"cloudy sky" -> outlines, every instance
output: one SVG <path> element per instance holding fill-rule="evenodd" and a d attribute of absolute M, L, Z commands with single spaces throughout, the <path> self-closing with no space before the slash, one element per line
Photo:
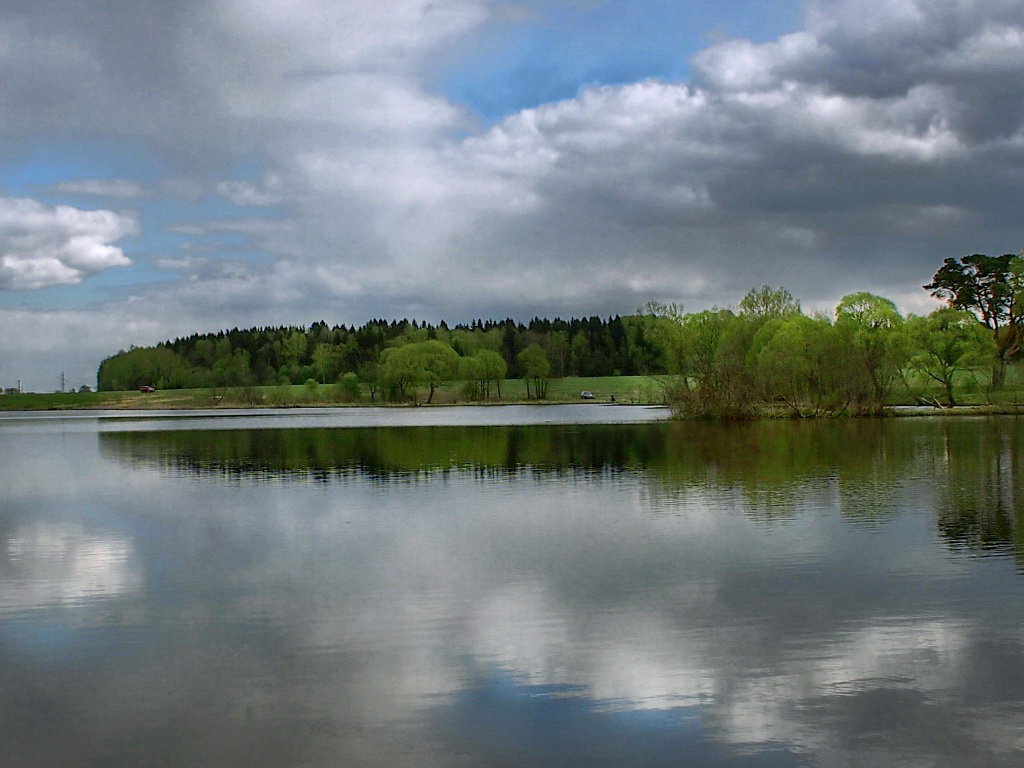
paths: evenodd
<path fill-rule="evenodd" d="M 1024 245 L 1024 6 L 1019 0 L 220 0 L 0 0 L 0 385 L 52 391 L 64 369 L 71 384 L 92 383 L 99 359 L 120 349 L 192 332 L 258 324 L 361 323 L 374 317 L 461 321 L 482 317 L 627 313 L 651 299 L 682 302 L 688 309 L 735 304 L 752 285 L 785 285 L 809 307 L 828 307 L 853 289 L 882 293 L 910 312 L 929 306 L 921 287 L 947 255 L 1018 252 Z"/>

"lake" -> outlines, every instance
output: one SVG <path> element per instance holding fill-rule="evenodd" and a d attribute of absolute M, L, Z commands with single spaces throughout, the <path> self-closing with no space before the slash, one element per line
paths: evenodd
<path fill-rule="evenodd" d="M 1017 418 L 924 418 L 715 424 L 670 422 L 662 409 L 586 406 L 194 413 L 0 414 L 0 762 L 4 767 L 229 766 L 545 767 L 1020 766 L 1024 756 L 1024 432 Z"/>

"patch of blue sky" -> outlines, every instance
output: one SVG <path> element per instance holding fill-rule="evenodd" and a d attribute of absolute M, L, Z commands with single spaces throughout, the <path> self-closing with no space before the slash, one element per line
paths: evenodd
<path fill-rule="evenodd" d="M 136 258 L 127 247 L 126 252 L 134 260 L 131 265 L 111 269 L 87 277 L 78 285 L 57 285 L 30 291 L 8 291 L 0 296 L 0 306 L 10 309 L 28 309 L 43 310 L 58 307 L 65 309 L 84 309 L 164 283 L 172 283 L 182 279 L 183 272 L 188 270 L 187 265 L 180 268 L 156 264 L 148 258 Z M 194 253 L 196 257 L 254 266 L 267 264 L 273 261 L 273 255 L 252 248 L 244 236 L 229 234 L 216 234 L 203 241 L 203 249 Z M 185 254 L 177 254 L 178 259 Z"/>
<path fill-rule="evenodd" d="M 496 121 L 520 110 L 572 97 L 586 86 L 623 84 L 649 79 L 684 82 L 690 75 L 690 57 L 717 40 L 741 37 L 761 42 L 798 28 L 802 3 L 798 0 L 581 0 L 575 2 L 538 0 L 531 2 L 507 2 L 498 7 L 506 9 L 475 40 L 446 63 L 433 85 L 454 102 L 465 104 L 486 121 Z"/>
<path fill-rule="evenodd" d="M 51 135 L 45 137 L 6 145 L 0 156 L 0 195 L 33 197 L 47 202 L 64 202 L 65 195 L 56 195 L 49 189 L 63 182 L 90 180 L 107 180 L 124 179 L 137 182 L 144 187 L 158 180 L 164 171 L 164 164 L 160 158 L 140 144 L 106 138 Z"/>
<path fill-rule="evenodd" d="M 273 257 L 255 247 L 253 235 L 244 232 L 216 231 L 216 223 L 279 218 L 283 213 L 280 208 L 238 206 L 212 193 L 194 201 L 163 194 L 128 200 L 54 193 L 38 194 L 38 184 L 53 185 L 69 178 L 44 174 L 28 176 L 24 193 L 51 204 L 69 204 L 88 209 L 101 207 L 134 211 L 138 218 L 141 233 L 116 243 L 132 261 L 130 265 L 114 268 L 89 276 L 77 285 L 55 285 L 31 291 L 0 291 L 0 306 L 8 308 L 47 309 L 58 307 L 69 309 L 83 309 L 151 285 L 173 282 L 182 279 L 182 270 L 157 263 L 192 256 L 207 260 L 222 260 L 251 265 L 267 264 Z M 67 169 L 84 166 L 65 163 L 47 167 Z M 97 166 L 86 169 L 96 172 Z"/>
<path fill-rule="evenodd" d="M 257 155 L 249 154 L 235 160 L 231 165 L 227 178 L 231 180 L 255 182 L 259 181 L 267 170 L 267 164 L 265 160 Z"/>
<path fill-rule="evenodd" d="M 92 305 L 98 300 L 98 294 L 91 290 L 83 291 L 83 284 L 76 285 L 56 285 L 34 290 L 0 291 L 0 308 L 11 310 L 50 310 L 57 308 L 70 310 L 83 309 Z"/>
<path fill-rule="evenodd" d="M 105 201 L 115 199 L 91 194 L 60 192 L 54 188 L 64 182 L 123 180 L 136 183 L 149 197 L 161 194 L 163 182 L 173 181 L 175 161 L 142 141 L 92 135 L 80 136 L 61 133 L 45 135 L 28 140 L 6 142 L 0 146 L 0 195 L 30 197 L 49 203 L 91 204 L 83 207 L 97 207 Z M 252 182 L 258 182 L 267 171 L 266 161 L 257 155 L 246 155 L 220 162 L 223 179 Z M 228 215 L 251 215 L 248 208 L 231 207 L 227 201 L 212 195 L 201 202 L 208 210 L 220 205 Z M 206 173 L 217 173 L 217 168 L 205 167 Z M 220 215 L 217 211 L 211 210 L 210 216 Z"/>
<path fill-rule="evenodd" d="M 196 236 L 191 230 L 200 231 L 213 222 L 228 220 L 234 221 L 251 219 L 278 218 L 283 214 L 278 208 L 243 206 L 237 205 L 217 195 L 210 194 L 194 200 L 167 195 L 133 201 L 132 208 L 138 212 L 147 240 L 155 245 L 171 246 Z"/>
<path fill-rule="evenodd" d="M 92 294 L 94 298 L 107 298 L 110 294 L 124 292 L 124 290 L 149 285 L 154 283 L 169 282 L 177 279 L 177 275 L 146 261 L 140 259 L 126 247 L 125 252 L 134 261 L 130 266 L 111 269 L 89 277 L 79 287 L 79 292 Z"/>
<path fill-rule="evenodd" d="M 57 307 L 68 310 L 84 309 L 101 304 L 117 295 L 132 293 L 137 288 L 179 279 L 180 275 L 171 271 L 160 269 L 147 262 L 137 261 L 130 265 L 111 269 L 87 277 L 80 283 L 73 285 L 55 285 L 29 291 L 7 291 L 0 293 L 0 307 L 8 309 L 49 310 Z"/>

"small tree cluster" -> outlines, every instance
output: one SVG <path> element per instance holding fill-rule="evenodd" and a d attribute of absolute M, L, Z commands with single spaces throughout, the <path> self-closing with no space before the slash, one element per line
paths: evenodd
<path fill-rule="evenodd" d="M 994 387 L 1002 386 L 1007 363 L 1021 355 L 1024 323 L 1024 255 L 1005 254 L 996 258 L 980 254 L 973 254 L 959 259 L 947 258 L 933 277 L 932 282 L 922 287 L 947 302 L 950 308 L 970 313 L 991 333 L 996 346 L 992 380 Z"/>
<path fill-rule="evenodd" d="M 912 372 L 942 385 L 948 404 L 955 405 L 954 382 L 959 377 L 994 359 L 996 343 L 969 312 L 952 308 L 939 309 L 927 317 L 903 317 L 891 300 L 861 291 L 842 298 L 832 317 L 821 314 L 805 315 L 788 291 L 766 287 L 753 290 L 740 302 L 739 310 L 715 309 L 686 315 L 679 307 L 650 306 L 674 377 L 668 381 L 667 397 L 679 413 L 691 416 L 741 418 L 777 408 L 799 417 L 847 414 L 873 414 L 883 410 L 896 383 L 907 383 Z"/>

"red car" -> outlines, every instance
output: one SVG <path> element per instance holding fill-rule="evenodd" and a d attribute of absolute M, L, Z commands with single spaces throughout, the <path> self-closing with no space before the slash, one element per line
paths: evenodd
<path fill-rule="evenodd" d="M 143 393 L 151 393 L 157 390 L 153 387 L 148 385 L 144 385 L 139 387 L 139 391 Z"/>

